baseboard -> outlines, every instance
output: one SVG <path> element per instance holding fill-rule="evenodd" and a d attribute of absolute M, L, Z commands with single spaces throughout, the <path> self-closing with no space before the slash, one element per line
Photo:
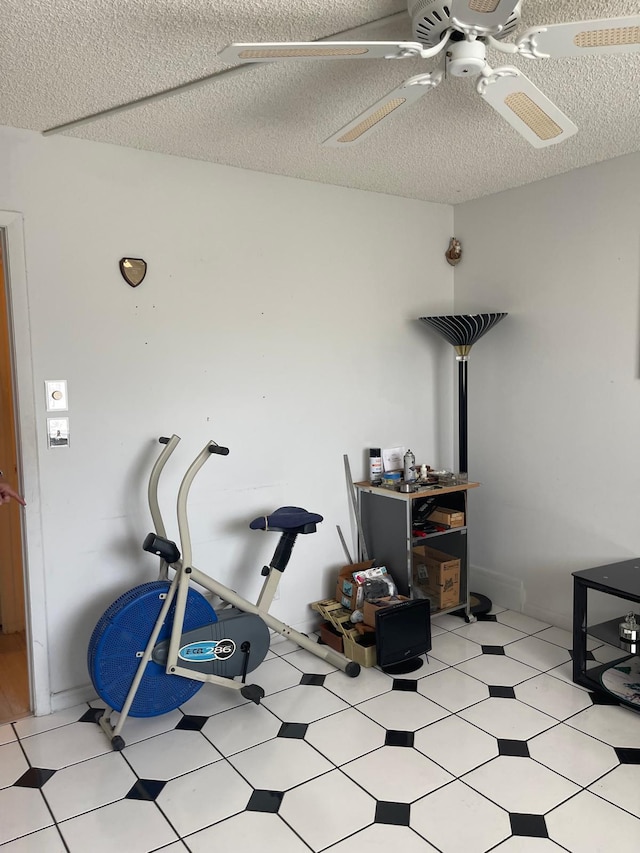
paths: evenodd
<path fill-rule="evenodd" d="M 469 587 L 472 591 L 486 596 L 496 605 L 523 613 L 525 601 L 525 589 L 522 580 L 477 566 L 471 566 L 469 573 Z"/>
<path fill-rule="evenodd" d="M 95 700 L 98 697 L 91 683 L 83 686 L 59 692 L 51 695 L 51 714 L 59 711 Z"/>

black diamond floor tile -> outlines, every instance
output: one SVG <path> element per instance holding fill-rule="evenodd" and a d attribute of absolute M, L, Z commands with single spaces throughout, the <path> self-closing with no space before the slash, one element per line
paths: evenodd
<path fill-rule="evenodd" d="M 124 798 L 129 799 L 151 801 L 155 801 L 158 796 L 166 785 L 166 781 L 143 779 L 138 779 Z"/>
<path fill-rule="evenodd" d="M 323 686 L 325 679 L 326 675 L 314 674 L 304 674 L 301 679 L 300 684 L 303 685 L 319 686 Z"/>
<path fill-rule="evenodd" d="M 513 835 L 522 836 L 548 838 L 548 833 L 544 816 L 540 815 L 512 813 L 509 814 Z"/>
<path fill-rule="evenodd" d="M 482 622 L 497 622 L 497 616 L 494 614 L 478 614 L 476 617 L 477 621 Z"/>
<path fill-rule="evenodd" d="M 14 782 L 14 786 L 20 787 L 37 788 L 42 788 L 45 783 L 57 772 L 54 770 L 32 767 L 27 770 L 18 780 Z"/>
<path fill-rule="evenodd" d="M 246 807 L 246 811 L 252 811 L 270 813 L 277 813 L 280 807 L 284 794 L 283 792 L 264 790 L 254 790 Z"/>
<path fill-rule="evenodd" d="M 410 692 L 417 692 L 417 681 L 410 679 L 402 679 L 394 678 L 393 683 L 392 690 Z"/>
<path fill-rule="evenodd" d="M 77 722 L 97 723 L 104 713 L 104 709 L 100 708 L 91 708 L 84 712 Z"/>
<path fill-rule="evenodd" d="M 499 754 L 503 756 L 530 757 L 527 741 L 503 739 L 497 739 Z"/>
<path fill-rule="evenodd" d="M 481 646 L 483 654 L 500 655 L 504 655 L 505 653 L 503 646 L 483 645 Z"/>
<path fill-rule="evenodd" d="M 399 803 L 384 801 L 378 801 L 376 808 L 375 819 L 376 823 L 388 824 L 404 826 L 409 826 L 410 818 L 410 805 L 405 803 Z"/>
<path fill-rule="evenodd" d="M 615 748 L 616 754 L 621 764 L 640 764 L 640 749 L 634 748 Z"/>
<path fill-rule="evenodd" d="M 490 697 L 497 698 L 504 698 L 515 699 L 516 697 L 514 689 L 512 687 L 489 685 L 489 691 Z"/>
<path fill-rule="evenodd" d="M 308 724 L 300 723 L 294 723 L 284 722 L 277 734 L 278 737 L 297 739 L 302 739 L 304 738 L 308 728 Z"/>
<path fill-rule="evenodd" d="M 414 732 L 398 730 L 387 730 L 385 740 L 385 745 L 399 747 L 413 747 L 414 741 Z"/>
<path fill-rule="evenodd" d="M 209 719 L 207 716 L 185 715 L 178 723 L 175 728 L 179 730 L 200 731 Z"/>

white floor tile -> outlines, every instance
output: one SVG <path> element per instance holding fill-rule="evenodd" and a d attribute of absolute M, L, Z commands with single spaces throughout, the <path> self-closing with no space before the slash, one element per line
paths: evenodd
<path fill-rule="evenodd" d="M 476 790 L 511 813 L 520 813 L 543 814 L 575 794 L 580 790 L 578 786 L 529 758 L 506 756 L 496 758 L 465 775 L 463 781 Z"/>
<path fill-rule="evenodd" d="M 542 838 L 518 836 L 513 836 L 493 849 L 491 853 L 562 853 L 562 848 L 547 838 Z"/>
<path fill-rule="evenodd" d="M 558 723 L 555 719 L 513 699 L 491 697 L 484 701 L 459 712 L 459 716 L 498 738 L 509 739 L 526 740 Z"/>
<path fill-rule="evenodd" d="M 66 853 L 66 849 L 59 832 L 55 827 L 49 827 L 8 843 L 2 847 L 2 853 Z"/>
<path fill-rule="evenodd" d="M 513 628 L 526 634 L 533 634 L 551 626 L 549 624 L 535 619 L 516 611 L 506 610 L 497 615 L 497 621 Z"/>
<path fill-rule="evenodd" d="M 309 849 L 284 822 L 277 814 L 249 811 L 227 819 L 209 828 L 189 836 L 186 840 L 191 853 L 211 853 L 215 850 L 244 852 L 257 851 L 277 851 L 277 853 L 308 853 Z"/>
<path fill-rule="evenodd" d="M 299 648 L 295 651 L 287 654 L 283 659 L 288 663 L 296 667 L 301 673 L 314 674 L 326 674 L 337 671 L 336 667 L 305 649 Z M 341 673 L 344 678 L 349 677 Z"/>
<path fill-rule="evenodd" d="M 300 649 L 300 647 L 294 642 L 276 633 L 272 638 L 270 646 L 270 650 L 277 655 L 285 655 L 289 653 Z"/>
<path fill-rule="evenodd" d="M 262 701 L 263 705 L 275 714 L 282 722 L 294 722 L 309 723 L 336 712 L 347 708 L 348 704 L 323 687 L 308 685 L 301 685 L 265 698 Z"/>
<path fill-rule="evenodd" d="M 393 691 L 362 703 L 357 706 L 360 711 L 387 729 L 409 731 L 414 731 L 448 715 L 446 710 L 416 692 Z"/>
<path fill-rule="evenodd" d="M 431 618 L 431 624 L 447 631 L 454 630 L 461 627 L 466 624 L 463 618 L 453 616 L 449 614 L 443 614 Z"/>
<path fill-rule="evenodd" d="M 628 848 L 631 840 L 633 845 L 640 834 L 640 820 L 624 811 L 587 791 L 584 791 L 552 811 L 545 818 L 550 838 L 573 853 L 607 853 Z"/>
<path fill-rule="evenodd" d="M 452 715 L 415 733 L 414 747 L 454 775 L 459 776 L 497 756 L 499 752 L 496 738 L 456 716 Z"/>
<path fill-rule="evenodd" d="M 343 766 L 341 770 L 377 799 L 401 803 L 409 803 L 434 790 L 452 781 L 454 777 L 418 751 L 407 747 L 384 746 L 379 749 Z"/>
<path fill-rule="evenodd" d="M 85 703 L 45 716 L 32 716 L 21 719 L 14 724 L 19 737 L 22 738 L 48 731 L 68 724 L 77 722 L 88 709 L 88 705 Z"/>
<path fill-rule="evenodd" d="M 605 644 L 593 649 L 592 653 L 596 661 L 596 665 L 600 663 L 608 663 L 622 657 L 625 653 L 617 646 L 612 646 L 608 644 Z M 592 663 L 587 660 L 587 664 Z"/>
<path fill-rule="evenodd" d="M 301 675 L 300 671 L 293 665 L 286 660 L 275 656 L 269 660 L 265 660 L 257 669 L 252 672 L 248 678 L 251 682 L 257 684 L 265 690 L 265 696 L 294 686 L 300 683 Z"/>
<path fill-rule="evenodd" d="M 220 761 L 168 782 L 158 796 L 156 802 L 182 838 L 245 809 L 253 790 L 226 761 Z"/>
<path fill-rule="evenodd" d="M 363 828 L 373 822 L 376 806 L 375 800 L 366 793 L 339 770 L 335 770 L 327 774 L 286 792 L 279 813 L 284 820 L 316 851 L 322 850 L 328 846 Z"/>
<path fill-rule="evenodd" d="M 323 686 L 348 703 L 353 705 L 382 694 L 391 690 L 393 682 L 390 677 L 375 667 L 361 669 L 360 675 L 355 678 L 350 678 L 340 671 L 332 673 L 326 677 Z"/>
<path fill-rule="evenodd" d="M 174 729 L 183 716 L 181 712 L 177 709 L 169 713 L 147 718 L 137 718 L 131 717 L 126 720 L 121 734 L 127 745 L 130 745 Z M 119 714 L 113 713 L 111 723 L 115 726 L 119 719 Z M 98 731 L 102 731 L 96 724 L 95 726 Z M 110 743 L 107 748 L 111 749 Z M 106 739 L 104 733 L 102 736 Z"/>
<path fill-rule="evenodd" d="M 17 740 L 17 737 L 13 728 L 9 723 L 8 725 L 0 725 L 0 746 Z"/>
<path fill-rule="evenodd" d="M 312 745 L 331 761 L 339 766 L 384 745 L 386 730 L 368 717 L 357 710 L 351 708 L 310 724 L 304 739 Z"/>
<path fill-rule="evenodd" d="M 410 826 L 427 839 L 442 853 L 462 853 L 466 851 L 477 853 L 486 851 L 511 834 L 510 820 L 506 812 L 460 781 L 456 781 L 428 795 L 411 806 Z"/>
<path fill-rule="evenodd" d="M 334 765 L 321 755 L 311 746 L 300 739 L 284 738 L 276 738 L 230 757 L 229 761 L 248 782 L 256 789 L 278 791 L 284 791 L 334 769 Z"/>
<path fill-rule="evenodd" d="M 58 769 L 111 751 L 111 746 L 105 734 L 98 725 L 91 723 L 81 723 L 77 722 L 22 739 L 21 742 L 31 766 L 49 769 Z"/>
<path fill-rule="evenodd" d="M 487 685 L 453 668 L 449 668 L 443 671 L 419 680 L 417 687 L 419 693 L 450 711 L 455 712 L 490 697 Z"/>
<path fill-rule="evenodd" d="M 425 841 L 408 827 L 383 824 L 374 824 L 330 848 L 326 853 L 387 853 L 391 850 L 397 850 L 403 853 L 437 853 L 436 849 Z"/>
<path fill-rule="evenodd" d="M 576 689 L 588 693 L 589 691 L 580 685 L 576 684 L 573 680 L 573 662 L 571 660 L 549 670 L 545 673 L 570 685 Z"/>
<path fill-rule="evenodd" d="M 264 706 L 250 703 L 231 711 L 224 712 L 209 719 L 202 729 L 202 734 L 211 741 L 219 752 L 226 756 L 256 745 L 276 736 L 281 726 L 281 721 Z"/>
<path fill-rule="evenodd" d="M 640 718 L 637 712 L 620 706 L 595 705 L 567 720 L 566 724 L 581 731 L 614 747 L 640 748 Z"/>
<path fill-rule="evenodd" d="M 505 647 L 505 654 L 541 671 L 547 671 L 571 659 L 567 649 L 539 639 L 537 635 L 524 638 Z"/>
<path fill-rule="evenodd" d="M 517 699 L 560 720 L 563 720 L 591 706 L 592 702 L 590 696 L 585 692 L 567 684 L 557 678 L 553 678 L 548 674 L 542 674 L 521 684 L 517 685 L 514 689 Z"/>
<path fill-rule="evenodd" d="M 418 680 L 427 676 L 446 669 L 448 665 L 438 660 L 429 653 L 425 655 L 420 656 L 423 661 L 423 665 L 418 669 L 413 672 L 403 674 L 401 677 L 408 680 Z M 394 676 L 388 676 L 392 678 Z"/>
<path fill-rule="evenodd" d="M 537 634 L 538 638 L 557 645 L 568 650 L 573 649 L 573 636 L 571 632 L 557 627 L 550 627 Z M 602 645 L 602 641 L 589 637 L 587 637 L 587 650 L 592 650 Z"/>
<path fill-rule="evenodd" d="M 631 813 L 636 817 L 640 817 L 640 765 L 634 764 L 625 764 L 618 766 L 590 786 L 589 790 L 617 806 Z"/>
<path fill-rule="evenodd" d="M 217 761 L 222 757 L 201 732 L 188 730 L 173 730 L 129 746 L 124 750 L 124 755 L 139 778 L 166 781 Z"/>
<path fill-rule="evenodd" d="M 540 675 L 539 670 L 535 669 L 504 655 L 485 654 L 457 664 L 455 668 L 476 678 L 488 685 L 503 686 L 513 686 L 528 679 Z"/>
<path fill-rule="evenodd" d="M 503 646 L 520 639 L 524 638 L 526 634 L 507 625 L 491 621 L 476 621 L 455 630 L 455 634 L 482 645 L 490 645 Z"/>
<path fill-rule="evenodd" d="M 62 822 L 59 826 L 70 853 L 112 853 L 119 850 L 128 853 L 144 853 L 166 845 L 176 840 L 177 836 L 154 803 L 146 801 L 126 799 Z"/>
<path fill-rule="evenodd" d="M 59 822 L 124 798 L 136 781 L 137 778 L 119 752 L 109 753 L 71 766 L 58 771 L 44 784 L 43 791 L 56 820 Z"/>
<path fill-rule="evenodd" d="M 40 791 L 32 788 L 10 787 L 0 791 L 0 844 L 17 838 L 40 829 L 53 825 L 53 820 Z"/>
<path fill-rule="evenodd" d="M 430 655 L 443 663 L 452 665 L 476 656 L 481 654 L 482 650 L 480 645 L 457 635 L 451 631 L 446 634 L 440 635 L 432 639 L 432 648 Z"/>
<path fill-rule="evenodd" d="M 552 728 L 530 740 L 528 744 L 531 757 L 553 770 L 583 787 L 587 786 L 618 764 L 618 759 L 613 748 L 575 729 L 563 724 Z"/>
<path fill-rule="evenodd" d="M 29 766 L 19 743 L 15 741 L 0 746 L 0 789 L 13 785 L 28 769 Z"/>
<path fill-rule="evenodd" d="M 242 696 L 239 690 L 230 689 L 223 687 L 205 683 L 199 691 L 179 709 L 185 714 L 199 716 L 211 716 L 245 704 L 249 701 Z"/>

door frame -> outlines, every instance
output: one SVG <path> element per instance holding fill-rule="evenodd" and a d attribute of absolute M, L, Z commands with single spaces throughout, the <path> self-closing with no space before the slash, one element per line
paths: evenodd
<path fill-rule="evenodd" d="M 51 713 L 51 696 L 49 671 L 45 579 L 36 410 L 34 392 L 33 366 L 23 216 L 21 212 L 0 210 L 0 226 L 5 236 L 5 286 L 8 297 L 9 329 L 13 344 L 14 395 L 17 425 L 17 453 L 22 492 L 27 502 L 23 517 L 23 561 L 25 581 L 25 609 L 31 707 L 35 716 Z"/>

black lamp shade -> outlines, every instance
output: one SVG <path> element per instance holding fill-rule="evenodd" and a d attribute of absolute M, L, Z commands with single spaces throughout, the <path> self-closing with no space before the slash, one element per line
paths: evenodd
<path fill-rule="evenodd" d="M 438 332 L 446 340 L 455 347 L 459 356 L 467 356 L 472 345 L 502 319 L 507 316 L 507 313 L 485 313 L 472 315 L 449 315 L 426 317 L 420 317 L 421 321 Z"/>

